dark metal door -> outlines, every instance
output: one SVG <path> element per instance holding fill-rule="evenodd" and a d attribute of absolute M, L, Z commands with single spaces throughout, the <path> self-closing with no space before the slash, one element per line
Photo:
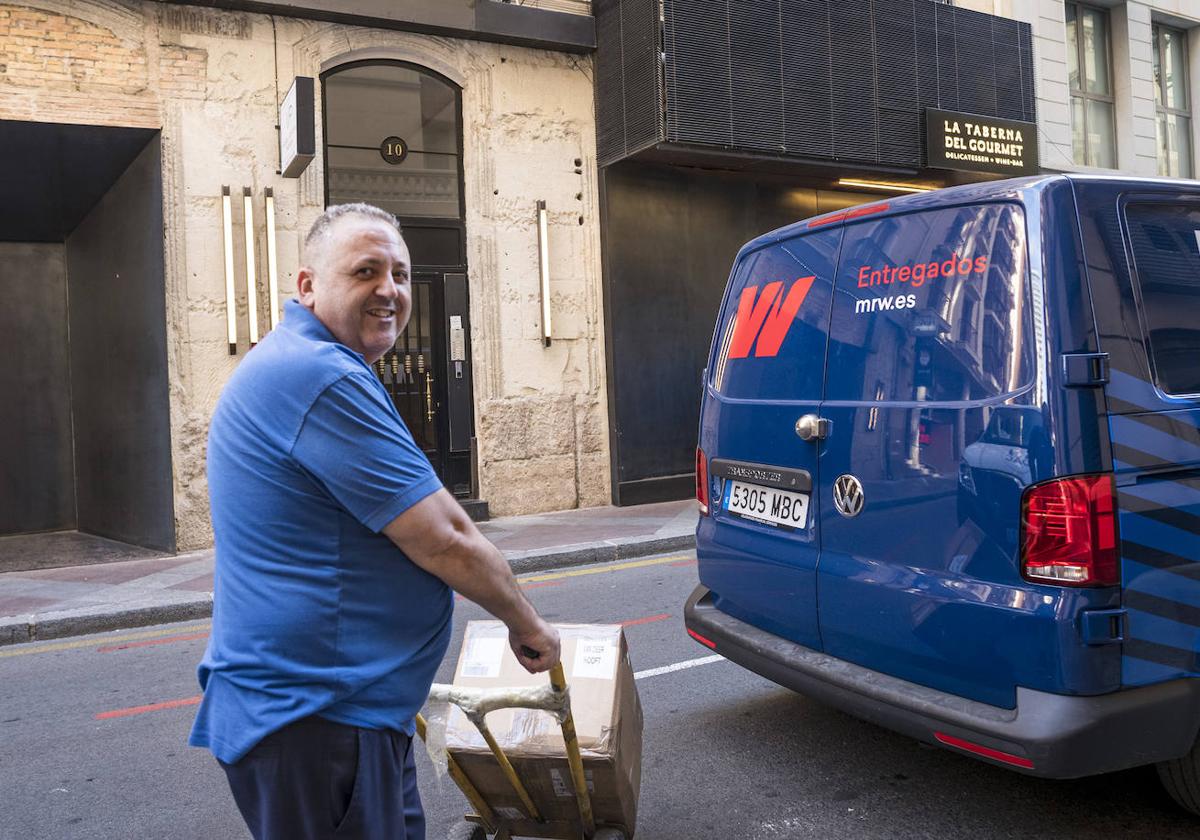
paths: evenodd
<path fill-rule="evenodd" d="M 400 413 L 447 488 L 464 499 L 479 491 L 473 468 L 473 394 L 471 385 L 470 336 L 465 239 L 461 107 L 461 89 L 428 69 L 400 62 L 373 60 L 339 66 L 322 75 L 327 205 L 366 201 L 398 216 L 412 260 L 412 312 L 408 328 L 375 368 Z"/>
<path fill-rule="evenodd" d="M 376 363 L 375 368 L 403 420 L 439 475 L 444 477 L 447 452 L 447 425 L 442 407 L 446 402 L 446 393 L 444 349 L 446 345 L 444 289 L 441 274 L 414 274 L 412 281 L 412 308 L 408 327 L 399 337 L 394 348 Z"/>

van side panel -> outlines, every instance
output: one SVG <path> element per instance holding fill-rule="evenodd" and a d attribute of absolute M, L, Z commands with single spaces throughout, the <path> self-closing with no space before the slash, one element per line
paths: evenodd
<path fill-rule="evenodd" d="M 1123 645 L 1122 682 L 1131 687 L 1200 674 L 1200 463 L 1200 397 L 1169 395 L 1155 384 L 1154 363 L 1142 294 L 1176 282 L 1200 295 L 1197 246 L 1193 230 L 1178 231 L 1156 223 L 1130 222 L 1129 205 L 1190 201 L 1200 209 L 1200 194 L 1173 186 L 1125 185 L 1118 182 L 1076 184 L 1096 318 L 1104 351 L 1110 355 L 1110 380 L 1105 388 L 1114 472 L 1118 489 L 1118 524 L 1121 542 L 1123 602 L 1127 614 Z"/>
<path fill-rule="evenodd" d="M 1048 381 L 1044 395 L 1051 417 L 1055 462 L 1052 474 L 1040 478 L 1104 472 L 1112 469 L 1104 393 L 1101 387 L 1069 387 L 1063 380 L 1065 354 L 1083 355 L 1099 353 L 1101 349 L 1080 229 L 1074 191 L 1068 179 L 1050 181 L 1030 197 L 1025 206 L 1030 237 L 1031 267 L 1043 274 L 1033 282 L 1034 298 L 1043 297 L 1040 308 L 1044 315 L 1044 368 Z"/>
<path fill-rule="evenodd" d="M 1142 685 L 1183 676 L 1200 676 L 1196 658 L 1200 637 L 1200 565 L 1196 556 L 1196 544 L 1200 539 L 1200 475 L 1188 478 L 1151 480 L 1120 487 L 1118 498 L 1122 536 L 1122 569 L 1125 582 L 1124 602 L 1128 616 L 1123 677 L 1125 684 Z"/>
<path fill-rule="evenodd" d="M 847 518 L 827 503 L 821 507 L 821 555 L 817 578 L 821 633 L 827 653 L 861 666 L 994 706 L 1013 707 L 1018 686 L 1059 693 L 1099 693 L 1119 686 L 1119 652 L 1086 644 L 1079 633 L 1080 612 L 1115 606 L 1116 590 L 1074 590 L 1028 582 L 1019 573 L 1021 495 L 1029 485 L 1060 475 L 1103 468 L 1098 395 L 1060 392 L 1055 373 L 1062 343 L 1075 352 L 1094 349 L 1094 324 L 1082 296 L 1070 190 L 1056 196 L 1066 207 L 1034 205 L 1027 226 L 1025 208 L 1013 201 L 959 205 L 847 224 L 837 272 L 823 413 L 834 429 L 822 450 L 820 498 L 831 499 L 838 476 L 849 475 L 860 481 L 867 502 L 860 514 Z M 1041 268 L 1044 248 L 1053 276 Z"/>

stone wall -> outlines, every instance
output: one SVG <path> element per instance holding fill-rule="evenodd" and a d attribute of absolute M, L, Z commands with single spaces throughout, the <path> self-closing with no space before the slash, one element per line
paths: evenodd
<path fill-rule="evenodd" d="M 156 127 L 162 129 L 168 342 L 177 536 L 180 551 L 211 543 L 203 454 L 208 422 L 222 387 L 240 358 L 227 353 L 220 188 L 229 185 L 233 196 L 241 353 L 248 345 L 240 189 L 250 186 L 255 199 L 259 285 L 265 287 L 266 248 L 261 201 L 265 186 L 275 189 L 281 298 L 293 293 L 301 235 L 322 210 L 324 197 L 319 124 L 317 157 L 299 180 L 278 177 L 277 104 L 295 75 L 314 76 L 348 61 L 378 57 L 407 61 L 435 70 L 463 87 L 465 187 L 477 434 L 479 439 L 481 491 L 496 516 L 604 504 L 610 499 L 591 57 L 484 43 L 132 0 L 44 0 L 12 5 L 0 0 L 0 119 Z M 541 344 L 535 201 L 548 202 L 554 340 L 548 349 Z M 256 302 L 260 324 L 268 324 L 265 289 Z"/>

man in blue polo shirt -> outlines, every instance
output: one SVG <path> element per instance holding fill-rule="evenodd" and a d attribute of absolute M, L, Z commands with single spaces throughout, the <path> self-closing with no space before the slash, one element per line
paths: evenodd
<path fill-rule="evenodd" d="M 370 366 L 391 348 L 411 313 L 410 257 L 394 217 L 366 204 L 331 206 L 307 234 L 295 299 L 286 303 L 284 320 L 240 364 L 223 391 L 210 426 L 208 475 L 216 554 L 212 634 L 198 673 L 204 693 L 189 743 L 210 749 L 227 774 L 235 800 L 255 838 L 424 838 L 424 817 L 416 785 L 412 746 L 415 717 L 450 641 L 453 589 L 481 604 L 508 625 L 513 653 L 530 672 L 548 670 L 559 659 L 558 633 L 540 618 L 519 589 L 503 556 L 484 538 L 437 478 Z"/>

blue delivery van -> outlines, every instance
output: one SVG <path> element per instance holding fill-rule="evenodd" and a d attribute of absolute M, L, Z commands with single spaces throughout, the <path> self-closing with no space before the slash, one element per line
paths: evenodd
<path fill-rule="evenodd" d="M 1200 253 L 1200 182 L 1105 177 L 1048 176 L 955 187 L 818 216 L 757 238 L 739 251 L 717 321 L 704 383 L 697 457 L 699 585 L 684 608 L 689 635 L 710 649 L 782 685 L 917 739 L 1038 777 L 1071 778 L 1153 763 L 1176 801 L 1200 814 Z"/>

